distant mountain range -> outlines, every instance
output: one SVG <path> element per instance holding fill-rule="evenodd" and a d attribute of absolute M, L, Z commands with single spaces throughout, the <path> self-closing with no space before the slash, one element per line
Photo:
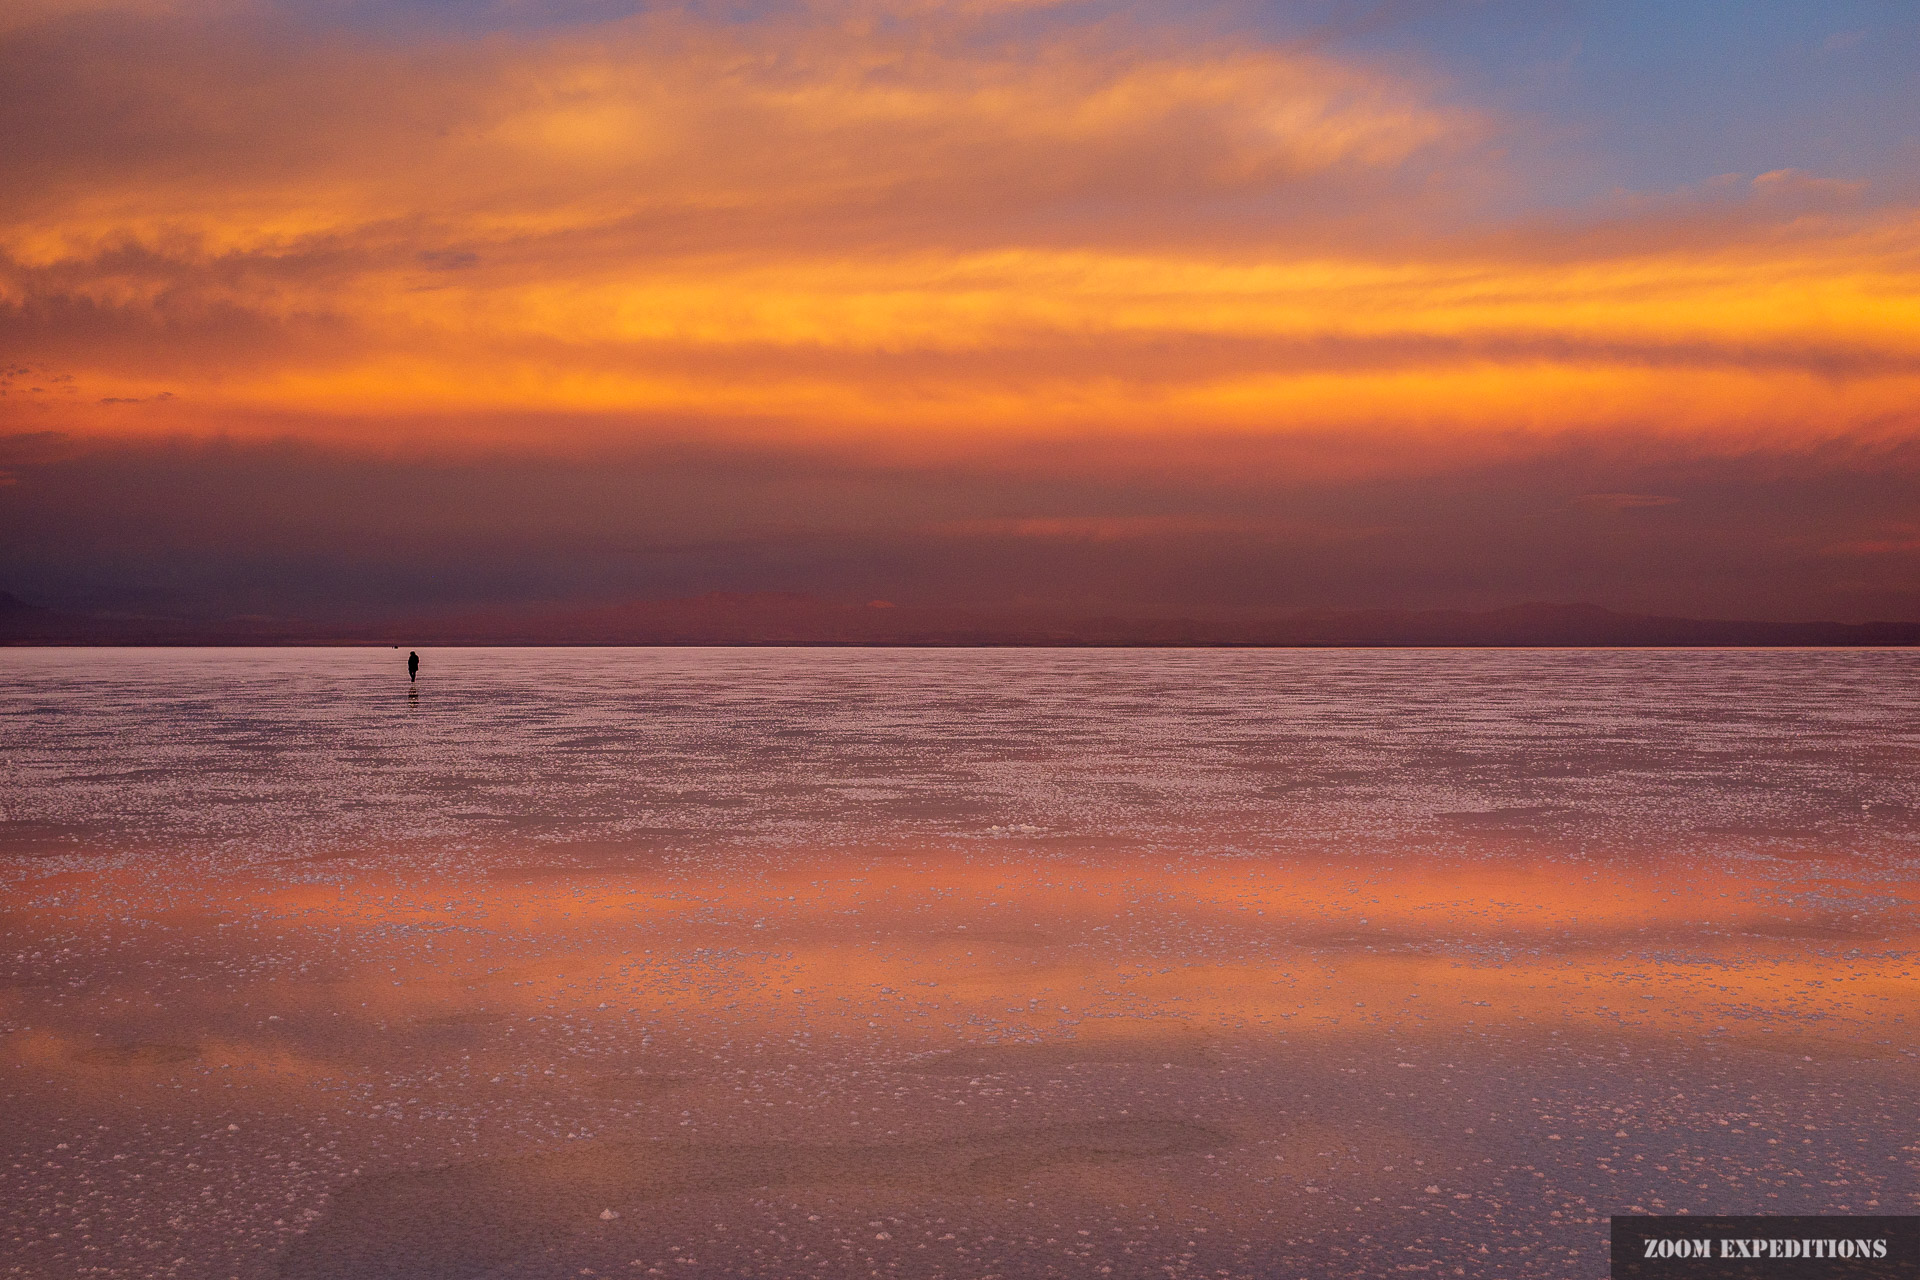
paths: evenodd
<path fill-rule="evenodd" d="M 838 602 L 790 593 L 715 593 L 692 598 L 591 607 L 497 609 L 373 624 L 331 625 L 298 619 L 244 618 L 205 620 L 61 612 L 35 606 L 0 591 L 0 645 L 283 645 L 310 644 L 499 645 L 755 645 L 1452 647 L 1737 646 L 1920 646 L 1920 622 L 1774 622 L 1684 618 L 1623 613 L 1588 604 L 1533 603 L 1493 610 L 1325 610 L 1182 617 L 1140 617 L 1047 610 L 992 610 Z"/>

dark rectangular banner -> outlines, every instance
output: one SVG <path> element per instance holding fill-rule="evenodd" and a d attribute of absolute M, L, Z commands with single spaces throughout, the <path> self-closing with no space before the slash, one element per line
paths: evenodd
<path fill-rule="evenodd" d="M 1611 1218 L 1611 1275 L 1617 1280 L 1628 1277 L 1650 1280 L 1711 1280 L 1766 1277 L 1781 1280 L 1879 1280 L 1888 1276 L 1920 1280 L 1920 1217 L 1816 1216 L 1636 1216 Z"/>

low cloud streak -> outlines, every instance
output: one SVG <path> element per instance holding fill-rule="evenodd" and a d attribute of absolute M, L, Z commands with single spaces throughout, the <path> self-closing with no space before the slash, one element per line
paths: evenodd
<path fill-rule="evenodd" d="M 1332 443 L 1219 441 L 1216 473 L 1185 466 L 1165 441 L 1144 443 L 1123 462 L 1103 441 L 918 464 L 864 461 L 843 452 L 688 447 L 569 460 L 526 454 L 451 461 L 386 459 L 295 444 L 96 444 L 40 438 L 12 443 L 0 456 L 15 482 L 0 492 L 3 585 L 40 603 L 194 617 L 391 618 L 502 609 L 537 620 L 542 611 L 731 592 L 797 592 L 832 601 L 987 610 L 1045 606 L 1144 616 L 1318 607 L 1494 607 L 1537 599 L 1583 599 L 1627 610 L 1743 617 L 1920 620 L 1920 561 L 1911 496 L 1920 485 L 1920 455 L 1910 446 L 1759 453 L 1704 462 L 1678 447 L 1657 451 L 1590 437 L 1434 474 L 1431 461 L 1395 474 L 1301 458 L 1339 447 Z"/>

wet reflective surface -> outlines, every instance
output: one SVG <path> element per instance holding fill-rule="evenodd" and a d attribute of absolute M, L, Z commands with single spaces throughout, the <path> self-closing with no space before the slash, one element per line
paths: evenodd
<path fill-rule="evenodd" d="M 1920 868 L 1920 655 L 1904 652 L 429 651 L 410 689 L 400 651 L 84 651 L 0 650 L 0 894 L 1 1274 L 205 1277 L 932 1276 L 1604 1275 L 1609 1212 L 1920 1213 L 1916 870 Z"/>

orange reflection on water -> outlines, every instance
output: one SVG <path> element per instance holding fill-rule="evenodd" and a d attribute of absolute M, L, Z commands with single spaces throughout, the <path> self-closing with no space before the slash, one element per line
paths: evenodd
<path fill-rule="evenodd" d="M 254 1279 L 452 1277 L 538 1257 L 529 1241 L 565 1240 L 551 1267 L 526 1274 L 865 1275 L 894 1258 L 901 1276 L 1046 1275 L 1068 1240 L 1088 1276 L 1165 1274 L 1215 1248 L 1201 1275 L 1306 1274 L 1368 1214 L 1373 1275 L 1415 1248 L 1445 1259 L 1484 1242 L 1506 1275 L 1558 1275 L 1575 1252 L 1597 1258 L 1609 1212 L 1879 1210 L 1907 1203 L 1898 1118 L 1915 1095 L 1905 1028 L 1917 1011 L 1912 893 L 1808 862 L 1774 882 L 1568 858 L 1237 860 L 921 854 L 814 857 L 786 865 L 528 866 L 430 874 L 338 859 L 200 877 L 131 864 L 90 876 L 19 874 L 7 930 L 24 979 L 0 989 L 0 1058 L 35 1163 L 14 1165 L 18 1204 L 72 1206 L 76 1217 L 33 1224 L 47 1251 L 110 1252 L 122 1275 L 156 1274 L 149 1256 L 225 1258 L 218 1272 Z M 807 1266 L 864 1240 L 855 1272 Z"/>
<path fill-rule="evenodd" d="M 1772 886 L 1727 875 L 1567 863 L 1223 863 L 1129 859 L 1067 863 L 928 856 L 816 859 L 797 866 L 718 872 L 689 867 L 439 878 L 344 873 L 327 883 L 150 884 L 127 872 L 82 897 L 48 893 L 19 916 L 29 933 L 55 936 L 82 923 L 111 931 L 92 904 L 112 897 L 132 919 L 159 921 L 175 963 L 214 964 L 221 1009 L 389 1025 L 436 1019 L 565 1016 L 617 1028 L 668 1019 L 689 1035 L 837 1034 L 886 1052 L 933 1051 L 1010 1038 L 1031 1041 L 1161 1035 L 1170 1024 L 1234 1037 L 1450 1034 L 1494 1025 L 1631 1035 L 1782 1033 L 1871 1042 L 1918 1011 L 1920 989 L 1902 955 L 1917 941 L 1910 889 L 1860 886 L 1835 878 Z M 46 1009 L 19 989 L 5 994 L 7 1015 L 45 1025 L 80 1015 L 94 1034 L 143 1002 L 144 968 L 100 973 L 74 1001 Z M 259 1023 L 260 1039 L 223 1024 L 220 1056 L 301 1071 L 280 1027 Z"/>

